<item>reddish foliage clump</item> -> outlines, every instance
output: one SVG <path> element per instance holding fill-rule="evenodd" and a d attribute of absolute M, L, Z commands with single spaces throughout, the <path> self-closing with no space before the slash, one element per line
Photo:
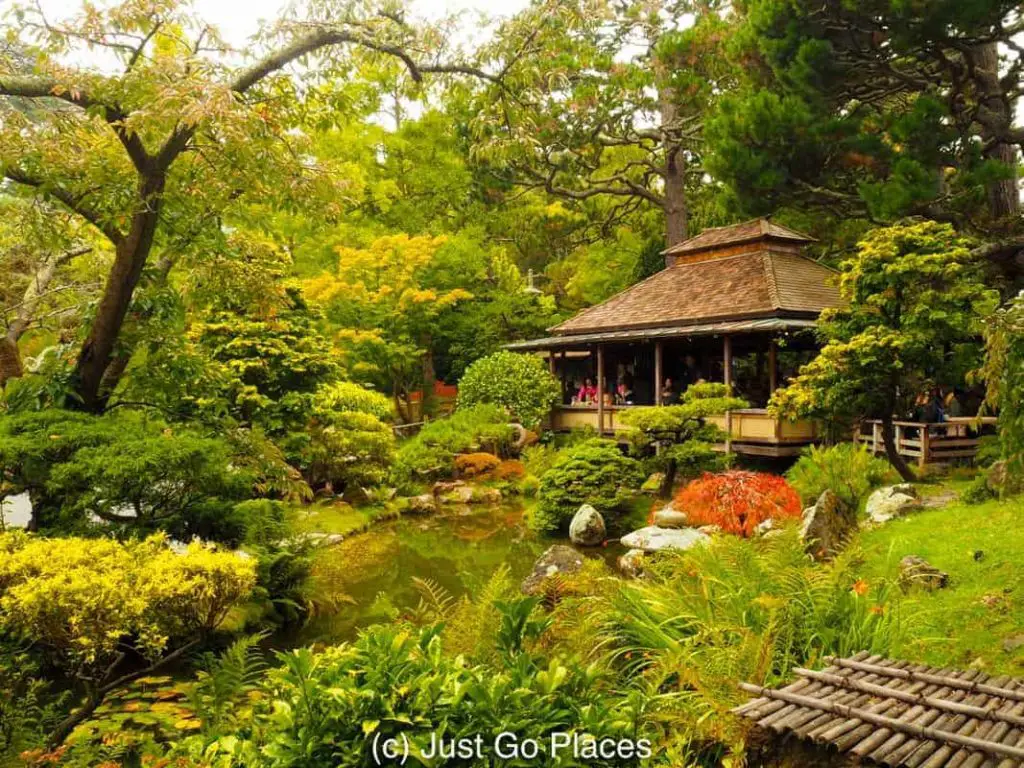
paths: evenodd
<path fill-rule="evenodd" d="M 525 467 L 519 460 L 504 460 L 490 472 L 490 476 L 497 480 L 515 480 L 523 478 L 526 472 Z"/>
<path fill-rule="evenodd" d="M 716 525 L 726 532 L 745 537 L 751 536 L 759 524 L 768 519 L 798 518 L 801 514 L 801 502 L 798 494 L 782 477 L 766 473 L 734 470 L 716 474 L 706 473 L 686 486 L 676 497 L 674 506 L 686 513 L 688 521 L 695 525 Z"/>
<path fill-rule="evenodd" d="M 479 477 L 488 473 L 500 465 L 501 461 L 498 457 L 492 454 L 483 452 L 462 454 L 455 457 L 455 468 L 457 476 L 467 478 Z"/>

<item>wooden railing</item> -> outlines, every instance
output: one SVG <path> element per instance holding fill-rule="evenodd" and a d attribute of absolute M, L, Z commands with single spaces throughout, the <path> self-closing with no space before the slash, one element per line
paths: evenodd
<path fill-rule="evenodd" d="M 730 439 L 739 442 L 748 442 L 772 444 L 806 444 L 817 439 L 817 425 L 810 421 L 788 421 L 769 416 L 767 410 L 756 408 L 744 408 L 719 416 L 708 417 L 708 421 L 726 431 Z M 557 431 L 564 431 L 575 428 L 586 427 L 597 429 L 597 406 L 555 406 L 548 427 Z M 604 406 L 604 434 L 627 433 L 631 428 L 622 422 L 622 415 L 633 408 L 645 408 L 641 406 Z"/>
<path fill-rule="evenodd" d="M 894 439 L 897 452 L 906 458 L 914 460 L 922 467 L 930 463 L 941 463 L 956 459 L 971 459 L 976 455 L 981 436 L 987 432 L 992 432 L 996 423 L 996 417 L 955 417 L 943 422 L 935 423 L 908 421 L 893 421 Z M 855 430 L 854 439 L 878 454 L 885 453 L 880 420 L 866 420 Z"/>

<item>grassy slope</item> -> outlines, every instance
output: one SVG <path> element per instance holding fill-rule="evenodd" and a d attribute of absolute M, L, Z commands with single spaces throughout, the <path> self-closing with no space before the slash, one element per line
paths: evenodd
<path fill-rule="evenodd" d="M 950 575 L 950 587 L 930 594 L 915 590 L 904 600 L 903 609 L 907 632 L 895 655 L 940 666 L 951 665 L 963 667 L 975 664 L 990 673 L 1024 675 L 1024 645 L 1014 650 L 1003 649 L 1005 639 L 1024 635 L 1024 496 L 1011 500 L 968 505 L 956 502 L 939 509 L 929 509 L 862 534 L 859 541 L 866 557 L 865 578 L 897 577 L 900 558 L 916 553 Z"/>

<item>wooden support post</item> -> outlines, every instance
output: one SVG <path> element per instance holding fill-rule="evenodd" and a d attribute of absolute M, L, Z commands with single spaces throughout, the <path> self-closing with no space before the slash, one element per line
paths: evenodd
<path fill-rule="evenodd" d="M 659 339 L 655 344 L 654 377 L 655 377 L 654 390 L 655 405 L 659 406 L 662 405 L 663 367 L 663 343 Z"/>
<path fill-rule="evenodd" d="M 597 399 L 598 421 L 598 430 L 599 436 L 603 436 L 604 432 L 604 393 L 605 389 L 604 376 L 604 350 L 603 345 L 598 345 L 597 350 Z"/>
<path fill-rule="evenodd" d="M 728 334 L 723 337 L 723 381 L 728 386 L 732 386 L 732 349 L 731 338 Z"/>
<path fill-rule="evenodd" d="M 549 350 L 549 371 L 553 378 L 556 374 L 555 354 L 554 350 Z"/>
<path fill-rule="evenodd" d="M 731 389 L 732 383 L 732 349 L 731 338 L 728 334 L 723 337 L 723 378 L 725 385 Z M 731 411 L 727 411 L 725 415 L 726 427 L 725 425 L 726 437 L 726 451 L 731 453 L 732 435 L 732 415 Z"/>
<path fill-rule="evenodd" d="M 771 338 L 768 353 L 769 392 L 769 396 L 777 389 L 778 383 L 777 358 L 777 343 L 775 338 Z"/>
<path fill-rule="evenodd" d="M 877 421 L 871 426 L 873 427 L 872 434 L 872 452 L 877 455 L 879 453 L 880 425 Z"/>
<path fill-rule="evenodd" d="M 920 432 L 921 436 L 921 454 L 919 458 L 919 465 L 922 469 L 929 463 L 930 457 L 930 433 L 929 428 L 926 426 L 921 428 Z"/>

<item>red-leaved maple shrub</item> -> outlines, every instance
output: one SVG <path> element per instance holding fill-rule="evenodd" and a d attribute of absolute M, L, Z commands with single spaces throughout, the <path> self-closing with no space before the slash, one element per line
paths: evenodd
<path fill-rule="evenodd" d="M 716 474 L 706 473 L 700 478 L 691 482 L 676 495 L 674 507 L 686 513 L 688 522 L 694 525 L 716 525 L 726 532 L 745 537 L 751 536 L 759 524 L 768 519 L 777 520 L 800 517 L 802 509 L 799 494 L 780 476 L 758 472 L 732 470 Z"/>

